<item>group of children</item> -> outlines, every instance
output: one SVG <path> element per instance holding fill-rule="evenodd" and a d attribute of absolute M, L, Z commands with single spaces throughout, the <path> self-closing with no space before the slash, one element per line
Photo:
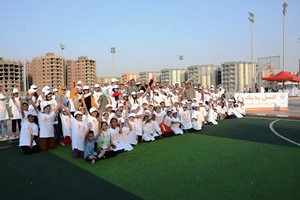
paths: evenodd
<path fill-rule="evenodd" d="M 94 164 L 98 160 L 112 157 L 123 151 L 131 151 L 138 143 L 145 142 L 151 142 L 163 138 L 186 133 L 201 131 L 205 125 L 217 125 L 220 120 L 227 118 L 239 118 L 245 116 L 245 111 L 242 99 L 230 99 L 227 101 L 224 94 L 221 89 L 199 92 L 198 88 L 193 99 L 186 99 L 179 91 L 166 88 L 160 89 L 148 87 L 143 90 L 133 91 L 129 94 L 124 90 L 120 89 L 117 83 L 113 84 L 103 87 L 101 92 L 96 89 L 100 85 L 96 84 L 94 93 L 90 91 L 89 87 L 85 86 L 81 88 L 77 86 L 73 95 L 69 93 L 64 93 L 65 87 L 51 91 L 49 87 L 43 87 L 43 95 L 37 95 L 37 88 L 33 85 L 29 90 L 25 102 L 15 94 L 9 101 L 9 107 L 12 107 L 13 117 L 17 118 L 21 123 L 19 127 L 20 133 L 19 145 L 22 151 L 26 154 L 34 153 L 42 150 L 53 149 L 58 141 L 62 146 L 71 143 L 72 148 L 72 157 L 77 158 L 82 157 Z M 0 93 L 0 116 L 2 118 L 1 103 L 5 101 L 5 94 Z M 107 101 L 104 106 L 100 98 L 104 93 Z M 70 108 L 70 103 L 76 107 L 75 111 Z M 91 98 L 92 94 L 98 94 L 98 96 Z M 13 127 L 13 133 L 17 135 L 16 131 Z M 0 119 L 1 124 L 5 121 Z M 69 103 L 65 103 L 66 98 Z M 92 104 L 90 99 L 94 99 Z M 19 115 L 15 114 L 19 111 Z"/>

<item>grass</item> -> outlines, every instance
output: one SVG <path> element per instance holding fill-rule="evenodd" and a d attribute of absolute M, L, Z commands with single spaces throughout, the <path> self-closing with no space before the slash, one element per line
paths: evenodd
<path fill-rule="evenodd" d="M 81 159 L 72 159 L 70 145 L 65 147 L 59 146 L 53 150 L 28 156 L 21 153 L 17 147 L 0 149 L 0 186 L 1 200 L 26 198 L 30 197 L 34 199 L 74 199 L 93 198 L 116 199 L 219 199 L 300 199 L 299 187 L 300 183 L 300 148 L 281 139 L 273 134 L 269 129 L 269 125 L 275 118 L 248 118 L 222 121 L 218 126 L 207 126 L 198 134 L 193 133 L 164 139 L 149 143 L 142 143 L 135 147 L 133 151 L 121 153 L 114 158 L 97 162 L 93 165 Z M 291 121 L 282 119 L 274 124 L 275 131 L 299 143 L 300 130 L 299 121 Z"/>
<path fill-rule="evenodd" d="M 73 159 L 70 155 L 70 147 L 57 147 L 52 153 L 91 173 L 144 199 L 251 199 L 300 199 L 299 187 L 300 183 L 300 150 L 273 135 L 267 127 L 272 120 L 242 119 L 222 122 L 219 126 L 208 126 L 199 134 L 189 134 L 165 139 L 149 143 L 139 144 L 133 151 L 123 153 L 112 159 L 101 161 L 93 165 L 80 159 Z M 300 134 L 299 125 L 295 122 L 287 125 L 293 127 L 291 132 Z"/>

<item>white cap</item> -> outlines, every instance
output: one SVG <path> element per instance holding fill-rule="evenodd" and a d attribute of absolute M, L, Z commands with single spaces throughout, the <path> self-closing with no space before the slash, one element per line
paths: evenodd
<path fill-rule="evenodd" d="M 35 85 L 32 85 L 31 84 L 30 89 L 36 89 L 39 88 Z"/>
<path fill-rule="evenodd" d="M 45 97 L 46 96 L 50 94 L 52 94 L 51 91 L 46 91 L 45 93 Z"/>
<path fill-rule="evenodd" d="M 139 106 L 138 104 L 133 104 L 131 108 L 131 110 L 135 110 L 140 107 Z"/>
<path fill-rule="evenodd" d="M 172 105 L 170 103 L 165 103 L 167 104 L 164 106 L 169 107 Z"/>
<path fill-rule="evenodd" d="M 113 88 L 119 88 L 119 86 L 117 85 L 113 85 Z"/>
<path fill-rule="evenodd" d="M 83 84 L 81 83 L 83 82 L 79 80 L 77 83 L 77 85 Z"/>
<path fill-rule="evenodd" d="M 91 113 L 95 112 L 96 110 L 97 112 L 97 109 L 93 107 L 91 107 L 89 111 Z"/>
<path fill-rule="evenodd" d="M 108 104 L 107 103 L 106 108 L 113 107 L 111 104 Z"/>
<path fill-rule="evenodd" d="M 45 86 L 42 88 L 42 92 L 45 93 L 45 92 L 50 90 L 50 87 L 49 86 Z"/>
<path fill-rule="evenodd" d="M 29 115 L 36 116 L 36 114 L 34 110 L 35 109 L 28 109 L 27 113 L 26 111 L 25 113 L 27 118 Z"/>
<path fill-rule="evenodd" d="M 123 118 L 120 118 L 119 121 L 119 123 L 124 123 L 125 122 Z"/>
<path fill-rule="evenodd" d="M 29 89 L 28 92 L 30 94 L 36 92 L 36 90 L 34 89 Z"/>
<path fill-rule="evenodd" d="M 89 86 L 85 85 L 84 87 L 83 85 L 83 90 L 89 90 Z"/>
<path fill-rule="evenodd" d="M 115 78 L 113 78 L 112 77 L 111 82 L 119 82 L 119 80 Z"/>
<path fill-rule="evenodd" d="M 159 92 L 156 88 L 153 92 L 159 93 Z"/>
<path fill-rule="evenodd" d="M 1 92 L 0 95 L 0 99 L 5 99 L 6 98 Z"/>
<path fill-rule="evenodd" d="M 214 85 L 211 85 L 211 88 L 214 88 Z"/>
<path fill-rule="evenodd" d="M 54 87 L 53 92 L 58 92 L 58 90 L 59 89 L 55 88 Z"/>
<path fill-rule="evenodd" d="M 83 115 L 82 112 L 78 111 L 77 111 L 74 113 L 74 117 L 76 117 L 76 115 L 81 114 L 79 115 Z"/>
<path fill-rule="evenodd" d="M 123 98 L 125 96 L 129 96 L 127 95 L 129 94 L 125 93 L 121 95 L 123 95 Z"/>
<path fill-rule="evenodd" d="M 199 104 L 192 104 L 193 107 L 199 107 Z"/>
<path fill-rule="evenodd" d="M 139 93 L 142 93 L 140 94 L 144 93 L 144 90 L 140 90 Z"/>
<path fill-rule="evenodd" d="M 99 84 L 95 84 L 94 87 L 95 88 L 100 88 L 100 85 Z"/>
<path fill-rule="evenodd" d="M 17 88 L 14 88 L 13 90 L 13 94 L 18 93 L 19 92 Z"/>
<path fill-rule="evenodd" d="M 131 94 L 132 95 L 136 95 L 137 94 L 134 90 Z"/>
<path fill-rule="evenodd" d="M 203 101 L 201 100 L 199 100 L 199 104 L 203 104 Z"/>
<path fill-rule="evenodd" d="M 48 102 L 44 101 L 41 103 L 41 110 L 44 111 L 45 107 L 50 106 L 51 108 L 51 104 L 48 104 Z"/>
<path fill-rule="evenodd" d="M 167 80 L 166 78 L 165 82 L 169 82 L 168 78 Z"/>
<path fill-rule="evenodd" d="M 133 117 L 135 118 L 135 114 L 134 113 L 130 113 L 128 116 L 128 118 Z"/>

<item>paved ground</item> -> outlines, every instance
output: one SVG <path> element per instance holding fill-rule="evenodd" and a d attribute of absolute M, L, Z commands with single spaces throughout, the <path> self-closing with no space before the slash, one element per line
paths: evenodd
<path fill-rule="evenodd" d="M 288 111 L 263 111 L 259 110 L 253 111 L 248 111 L 247 114 L 251 115 L 264 116 L 279 117 L 296 118 L 300 118 L 300 97 L 294 97 L 291 99 L 289 99 L 288 107 Z"/>

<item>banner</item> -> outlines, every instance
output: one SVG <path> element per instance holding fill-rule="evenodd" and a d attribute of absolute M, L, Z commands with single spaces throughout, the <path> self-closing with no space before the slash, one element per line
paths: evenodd
<path fill-rule="evenodd" d="M 280 93 L 235 93 L 235 99 L 238 100 L 243 100 L 246 110 L 262 110 L 260 109 L 267 110 L 288 110 L 288 93 L 284 93 L 278 92 Z"/>

